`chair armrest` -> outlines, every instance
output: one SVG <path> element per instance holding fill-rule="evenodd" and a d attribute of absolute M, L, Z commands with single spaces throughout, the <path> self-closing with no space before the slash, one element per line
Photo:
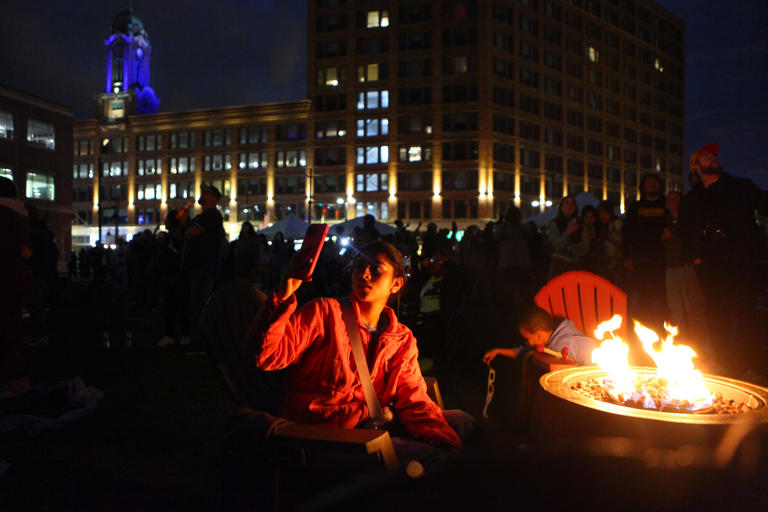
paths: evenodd
<path fill-rule="evenodd" d="M 534 352 L 531 357 L 531 362 L 537 366 L 549 372 L 571 367 L 576 366 L 576 363 L 568 362 L 552 355 L 540 352 Z"/>
<path fill-rule="evenodd" d="M 435 377 L 423 377 L 427 387 L 427 393 L 430 398 L 439 406 L 441 410 L 445 409 L 444 403 L 442 398 L 437 380 Z"/>
<path fill-rule="evenodd" d="M 398 462 L 391 439 L 388 432 L 384 430 L 351 429 L 325 426 L 288 423 L 278 427 L 273 435 L 278 444 L 303 448 L 329 448 L 350 451 L 360 451 L 369 454 L 374 454 L 383 463 L 387 470 L 392 471 L 398 469 Z"/>

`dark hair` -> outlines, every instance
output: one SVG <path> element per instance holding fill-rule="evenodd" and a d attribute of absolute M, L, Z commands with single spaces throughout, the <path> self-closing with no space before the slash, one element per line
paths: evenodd
<path fill-rule="evenodd" d="M 660 195 L 664 196 L 663 190 L 664 188 L 664 184 L 661 178 L 657 174 L 653 173 L 645 173 L 641 178 L 639 184 L 639 190 L 642 198 L 644 198 L 646 194 L 645 189 L 645 183 L 650 179 L 655 179 L 658 181 L 660 188 Z"/>
<path fill-rule="evenodd" d="M 366 245 L 360 250 L 355 259 L 356 261 L 361 258 L 372 259 L 379 255 L 383 255 L 393 268 L 393 277 L 402 277 L 405 281 L 406 277 L 406 272 L 404 264 L 404 258 L 401 252 L 394 246 L 388 242 L 380 241 L 375 241 Z"/>
<path fill-rule="evenodd" d="M 565 231 L 571 219 L 575 219 L 580 222 L 579 213 L 579 206 L 577 202 L 576 209 L 571 217 L 566 216 L 563 212 L 563 207 L 566 199 L 573 199 L 574 204 L 577 198 L 569 194 L 561 199 L 559 203 L 557 203 L 557 216 L 554 221 L 553 221 L 561 233 Z M 581 231 L 577 231 L 571 235 L 571 242 L 577 243 L 581 238 Z"/>
<path fill-rule="evenodd" d="M 534 333 L 538 331 L 553 331 L 557 325 L 557 320 L 546 311 L 538 306 L 534 306 L 523 312 L 518 322 L 518 329 L 524 329 L 530 333 Z"/>
<path fill-rule="evenodd" d="M 580 214 L 583 219 L 585 215 L 590 212 L 594 214 L 596 218 L 597 216 L 597 210 L 594 206 L 590 205 L 585 205 L 582 209 Z"/>

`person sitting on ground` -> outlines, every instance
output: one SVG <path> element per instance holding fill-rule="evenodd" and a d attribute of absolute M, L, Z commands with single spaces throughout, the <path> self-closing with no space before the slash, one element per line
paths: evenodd
<path fill-rule="evenodd" d="M 290 276 L 296 274 L 299 258 L 292 258 L 281 285 L 269 297 L 249 331 L 244 348 L 246 363 L 258 369 L 269 370 L 289 368 L 279 415 L 302 423 L 351 428 L 363 426 L 371 417 L 352 355 L 352 348 L 342 314 L 344 308 L 352 307 L 370 371 L 370 377 L 377 397 L 382 407 L 391 405 L 397 421 L 412 439 L 393 437 L 393 444 L 400 460 L 440 457 L 449 449 L 463 446 L 457 431 L 472 423 L 471 417 L 462 411 L 443 411 L 427 396 L 426 385 L 419 368 L 416 340 L 409 328 L 399 323 L 394 311 L 386 303 L 404 287 L 406 278 L 402 254 L 389 243 L 378 241 L 363 248 L 353 261 L 352 293 L 348 299 L 318 298 L 297 309 L 296 291 L 303 281 Z M 414 456 L 414 445 L 418 445 L 418 455 Z"/>
<path fill-rule="evenodd" d="M 572 359 L 580 365 L 589 365 L 592 361 L 592 352 L 597 346 L 596 341 L 583 334 L 570 320 L 554 317 L 541 308 L 535 306 L 523 313 L 518 323 L 518 328 L 521 335 L 533 349 L 541 345 L 551 350 L 562 353 L 567 348 L 567 357 Z M 494 348 L 485 353 L 483 357 L 483 362 L 489 364 L 498 355 L 515 358 L 529 348 L 525 346 L 515 348 Z"/>

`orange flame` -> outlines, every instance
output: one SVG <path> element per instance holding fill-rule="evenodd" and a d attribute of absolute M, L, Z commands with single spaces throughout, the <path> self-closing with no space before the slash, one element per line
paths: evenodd
<path fill-rule="evenodd" d="M 708 406 L 712 401 L 712 396 L 705 386 L 701 372 L 695 369 L 692 359 L 697 356 L 695 351 L 686 345 L 674 345 L 674 336 L 678 334 L 677 328 L 665 323 L 667 337 L 660 343 L 660 338 L 655 332 L 636 321 L 635 331 L 645 350 L 653 359 L 657 367 L 657 378 L 666 380 L 668 384 L 668 401 L 688 401 L 694 409 Z M 645 393 L 635 388 L 636 373 L 630 368 L 628 360 L 629 346 L 613 332 L 621 326 L 622 316 L 615 315 L 611 319 L 598 325 L 594 333 L 597 340 L 602 340 L 606 333 L 610 333 L 610 338 L 604 341 L 592 352 L 592 361 L 606 371 L 610 386 L 609 393 L 619 400 L 628 398 L 634 393 Z"/>

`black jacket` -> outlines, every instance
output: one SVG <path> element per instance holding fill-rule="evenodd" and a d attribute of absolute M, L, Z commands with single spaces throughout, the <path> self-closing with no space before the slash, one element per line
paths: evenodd
<path fill-rule="evenodd" d="M 653 201 L 643 198 L 631 205 L 626 215 L 623 232 L 623 240 L 622 251 L 624 259 L 631 260 L 637 265 L 657 265 L 664 266 L 665 256 L 665 250 L 661 239 L 666 223 L 667 211 L 665 205 L 665 199 L 663 195 L 658 199 Z"/>
<path fill-rule="evenodd" d="M 685 262 L 689 263 L 698 258 L 707 263 L 737 268 L 741 265 L 753 262 L 759 238 L 759 230 L 755 216 L 755 210 L 765 211 L 768 204 L 768 196 L 748 179 L 732 177 L 727 173 L 723 173 L 719 180 L 708 187 L 699 184 L 687 193 L 683 198 L 680 205 L 679 228 L 683 243 L 683 255 Z"/>

